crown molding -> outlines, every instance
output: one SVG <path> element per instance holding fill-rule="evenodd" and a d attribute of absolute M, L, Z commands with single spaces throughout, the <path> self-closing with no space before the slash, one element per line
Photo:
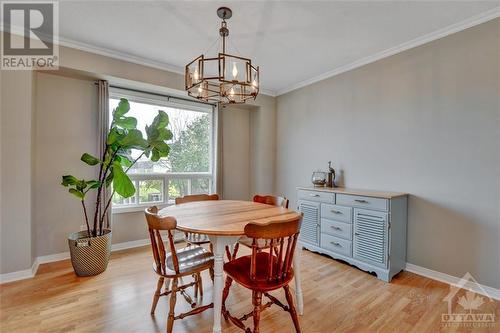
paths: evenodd
<path fill-rule="evenodd" d="M 293 84 L 276 92 L 276 95 L 279 96 L 326 79 L 346 72 L 388 57 L 433 41 L 447 36 L 500 17 L 500 7 L 495 7 L 495 8 L 446 27 L 422 36 L 388 49 L 360 59 L 346 65 L 341 66 L 312 78 Z"/>
<path fill-rule="evenodd" d="M 171 72 L 178 74 L 184 75 L 184 69 L 181 67 L 162 62 L 149 59 L 123 52 L 121 52 L 84 43 L 64 38 L 59 37 L 59 45 L 62 46 L 79 50 L 116 59 L 125 61 L 141 65 Z"/>

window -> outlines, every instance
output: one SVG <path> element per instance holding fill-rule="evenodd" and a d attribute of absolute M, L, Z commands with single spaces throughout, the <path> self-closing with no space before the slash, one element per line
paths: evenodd
<path fill-rule="evenodd" d="M 145 137 L 145 125 L 151 123 L 160 109 L 168 114 L 170 122 L 170 128 L 173 134 L 173 139 L 169 142 L 170 152 L 169 156 L 157 162 L 151 162 L 147 157 L 140 158 L 128 173 L 136 188 L 134 197 L 124 198 L 115 193 L 113 201 L 113 212 L 122 212 L 140 210 L 149 205 L 166 205 L 175 203 L 175 198 L 190 194 L 215 193 L 214 160 L 215 152 L 214 117 L 213 106 L 185 101 L 179 101 L 160 96 L 134 92 L 122 89 L 110 89 L 109 109 L 111 113 L 118 104 L 120 98 L 128 98 L 130 105 L 130 110 L 128 115 L 137 118 L 137 128 L 142 131 Z M 138 158 L 140 153 L 132 151 L 132 158 Z"/>

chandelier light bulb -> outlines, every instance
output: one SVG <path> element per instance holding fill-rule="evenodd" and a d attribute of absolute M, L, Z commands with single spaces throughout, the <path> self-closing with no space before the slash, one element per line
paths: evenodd
<path fill-rule="evenodd" d="M 202 93 L 203 89 L 201 86 L 201 84 L 198 88 L 198 92 L 201 93 Z"/>
<path fill-rule="evenodd" d="M 252 86 L 255 88 L 258 86 L 257 81 L 254 79 L 252 82 Z"/>
<path fill-rule="evenodd" d="M 195 68 L 193 75 L 194 80 L 197 81 L 199 80 L 199 75 L 198 70 L 199 69 Z"/>
<path fill-rule="evenodd" d="M 232 71 L 233 79 L 236 79 L 238 74 L 238 70 L 235 62 L 233 62 L 233 66 Z"/>
<path fill-rule="evenodd" d="M 230 90 L 229 95 L 232 97 L 234 97 L 235 94 L 233 86 Z"/>

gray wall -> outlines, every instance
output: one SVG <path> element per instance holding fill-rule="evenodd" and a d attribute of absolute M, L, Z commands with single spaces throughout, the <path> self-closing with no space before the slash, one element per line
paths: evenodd
<path fill-rule="evenodd" d="M 80 161 L 80 157 L 84 151 L 96 156 L 97 146 L 97 90 L 93 81 L 75 79 L 51 74 L 37 73 L 36 105 L 37 109 L 35 115 L 35 164 L 34 173 L 35 185 L 33 189 L 34 203 L 34 219 L 37 256 L 67 252 L 67 235 L 71 232 L 77 231 L 84 222 L 81 204 L 60 185 L 62 175 L 71 174 L 80 178 L 91 179 L 96 177 L 94 168 L 90 168 Z M 89 204 L 90 214 L 93 210 Z"/>
<path fill-rule="evenodd" d="M 408 262 L 459 277 L 468 271 L 481 283 L 500 289 L 500 79 L 500 18 L 492 21 L 281 96 L 277 97 L 277 144 L 276 191 L 296 200 L 296 186 L 309 184 L 310 174 L 315 169 L 326 169 L 328 159 L 340 170 L 346 187 L 400 191 L 409 193 Z"/>
<path fill-rule="evenodd" d="M 1 130 L 0 143 L 0 173 L 1 180 L 0 203 L 0 274 L 27 269 L 31 267 L 34 253 L 32 238 L 33 234 L 32 221 L 32 170 L 33 158 L 32 135 L 33 121 L 32 121 L 34 89 L 35 78 L 33 73 L 29 71 L 2 71 L 0 75 L 0 98 L 1 102 L 0 123 Z"/>
<path fill-rule="evenodd" d="M 253 112 L 247 108 L 240 107 L 228 106 L 222 110 L 221 114 L 223 118 L 222 125 L 222 142 L 223 148 L 222 177 L 223 197 L 235 200 L 249 200 L 250 196 L 251 171 L 250 168 L 250 135 L 251 131 L 250 124 L 250 114 Z"/>

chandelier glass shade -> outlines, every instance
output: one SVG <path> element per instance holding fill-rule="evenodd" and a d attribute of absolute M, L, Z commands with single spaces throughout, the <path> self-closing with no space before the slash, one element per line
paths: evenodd
<path fill-rule="evenodd" d="M 253 65 L 251 59 L 226 53 L 226 40 L 229 34 L 226 21 L 232 16 L 231 9 L 224 7 L 220 7 L 217 12 L 222 21 L 219 33 L 222 38 L 222 49 L 217 56 L 211 57 L 207 57 L 203 54 L 198 57 L 185 66 L 185 88 L 189 95 L 195 98 L 208 102 L 214 102 L 222 104 L 245 103 L 247 100 L 256 98 L 259 92 L 259 67 Z"/>

